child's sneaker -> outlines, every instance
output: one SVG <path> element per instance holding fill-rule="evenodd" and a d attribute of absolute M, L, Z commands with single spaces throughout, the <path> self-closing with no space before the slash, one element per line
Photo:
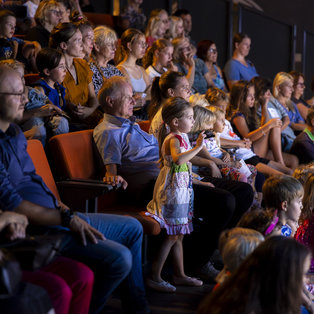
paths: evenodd
<path fill-rule="evenodd" d="M 175 287 L 168 282 L 164 281 L 158 282 L 148 278 L 146 280 L 146 284 L 148 288 L 158 291 L 163 292 L 174 292 L 176 291 L 176 287 Z"/>

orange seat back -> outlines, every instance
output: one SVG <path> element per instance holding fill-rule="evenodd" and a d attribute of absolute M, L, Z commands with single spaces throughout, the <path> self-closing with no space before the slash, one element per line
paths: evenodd
<path fill-rule="evenodd" d="M 25 83 L 26 86 L 29 86 L 36 82 L 40 79 L 40 77 L 39 73 L 29 73 L 31 74 L 26 74 L 24 75 Z"/>
<path fill-rule="evenodd" d="M 35 167 L 36 171 L 37 174 L 42 177 L 42 179 L 58 200 L 60 200 L 60 196 L 57 189 L 47 158 L 43 147 L 41 142 L 38 140 L 32 139 L 34 140 L 28 140 L 28 142 L 27 151 L 31 158 Z"/>
<path fill-rule="evenodd" d="M 114 28 L 114 16 L 110 14 L 97 13 L 85 12 L 84 13 L 84 14 L 87 18 L 89 22 L 95 26 L 104 25 Z"/>
<path fill-rule="evenodd" d="M 151 122 L 148 120 L 142 120 L 144 121 L 139 121 L 138 123 L 141 129 L 146 132 L 149 133 L 149 130 Z"/>
<path fill-rule="evenodd" d="M 63 179 L 98 179 L 102 177 L 102 167 L 98 161 L 95 148 L 93 142 L 93 130 L 86 130 L 58 135 L 51 138 L 49 142 L 52 153 L 56 164 L 56 168 L 62 180 Z"/>

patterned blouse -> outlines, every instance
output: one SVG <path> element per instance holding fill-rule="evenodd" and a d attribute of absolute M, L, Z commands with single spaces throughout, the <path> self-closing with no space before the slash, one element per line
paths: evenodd
<path fill-rule="evenodd" d="M 109 78 L 113 76 L 123 76 L 122 72 L 119 70 L 114 66 L 108 63 L 106 67 L 103 67 L 97 66 L 95 62 L 91 61 L 89 64 L 90 68 L 93 73 L 92 79 L 95 91 L 96 96 L 97 96 L 99 91 L 101 88 L 104 82 L 104 78 Z M 101 69 L 102 73 L 100 71 Z"/>

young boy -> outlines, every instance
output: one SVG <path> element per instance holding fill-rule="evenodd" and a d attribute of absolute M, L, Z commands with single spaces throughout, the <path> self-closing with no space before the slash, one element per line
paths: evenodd
<path fill-rule="evenodd" d="M 301 213 L 302 205 L 302 201 L 304 192 L 302 184 L 296 179 L 290 176 L 273 176 L 268 178 L 265 182 L 262 190 L 263 194 L 263 198 L 266 208 L 274 208 L 278 210 L 278 216 L 280 221 L 282 225 L 281 234 L 285 236 L 293 236 L 298 226 L 298 221 Z"/>
<path fill-rule="evenodd" d="M 19 38 L 13 37 L 15 31 L 16 23 L 16 18 L 14 13 L 8 10 L 0 10 L 0 60 L 9 59 L 15 59 L 17 58 L 28 66 L 37 73 L 35 62 L 35 57 L 37 53 L 40 49 L 40 45 L 36 42 L 25 41 Z"/>

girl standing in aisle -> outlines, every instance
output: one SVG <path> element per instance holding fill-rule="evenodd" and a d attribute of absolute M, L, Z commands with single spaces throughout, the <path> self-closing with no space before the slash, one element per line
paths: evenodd
<path fill-rule="evenodd" d="M 187 276 L 184 271 L 183 260 L 183 252 L 182 241 L 185 234 L 189 234 L 193 229 L 192 225 L 193 203 L 193 196 L 192 181 L 194 184 L 209 185 L 210 183 L 202 182 L 192 177 L 191 166 L 190 160 L 202 149 L 204 137 L 203 133 L 200 134 L 193 149 L 188 150 L 188 145 L 189 141 L 186 134 L 191 130 L 194 122 L 193 113 L 193 109 L 187 101 L 180 97 L 174 97 L 168 99 L 164 105 L 162 111 L 162 117 L 164 122 L 159 133 L 160 161 L 162 167 L 154 188 L 153 200 L 148 204 L 147 209 L 150 215 L 159 222 L 162 228 L 165 228 L 167 234 L 152 265 L 152 272 L 151 276 L 147 281 L 147 285 L 151 288 L 160 291 L 169 292 L 173 292 L 177 289 L 172 285 L 161 278 L 161 271 L 168 255 L 171 252 L 173 256 L 174 267 L 173 271 L 174 273 L 172 283 L 176 285 L 199 286 L 203 284 L 200 280 Z"/>

